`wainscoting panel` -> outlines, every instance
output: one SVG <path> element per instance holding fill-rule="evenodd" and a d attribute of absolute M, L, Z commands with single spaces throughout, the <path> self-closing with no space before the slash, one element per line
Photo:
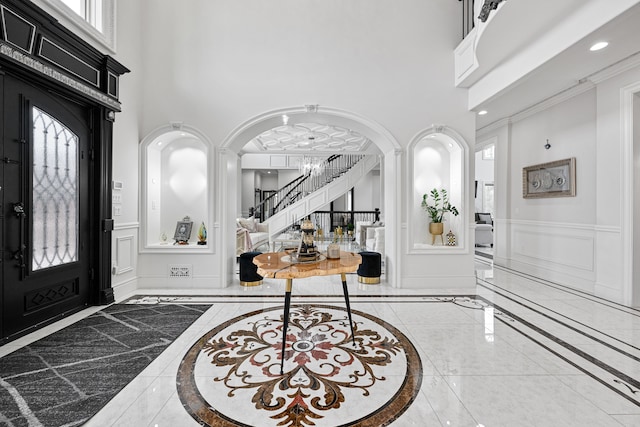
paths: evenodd
<path fill-rule="evenodd" d="M 326 192 L 315 192 L 308 197 L 308 206 L 307 211 L 309 212 L 313 211 L 318 210 L 323 206 L 330 202 L 327 200 L 327 196 Z"/>
<path fill-rule="evenodd" d="M 510 260 L 520 265 L 513 267 L 525 268 L 528 272 L 550 280 L 557 280 L 561 277 L 570 280 L 574 278 L 575 285 L 586 290 L 592 291 L 595 280 L 595 227 L 572 224 L 530 221 L 512 221 L 510 222 L 511 252 Z"/>
<path fill-rule="evenodd" d="M 138 245 L 139 223 L 126 223 L 116 224 L 113 231 L 112 248 L 112 286 L 116 300 L 119 301 L 135 292 L 137 288 L 138 264 Z"/>
<path fill-rule="evenodd" d="M 328 187 L 328 196 L 329 200 L 333 200 L 342 195 L 346 193 L 351 187 L 349 187 L 349 181 L 347 176 L 347 179 L 336 182 L 336 185 Z"/>
<path fill-rule="evenodd" d="M 620 227 L 598 227 L 596 230 L 596 267 L 597 277 L 595 287 L 595 293 L 599 296 L 622 304 L 631 305 L 631 290 L 626 288 L 629 284 L 624 284 L 623 265 L 623 260 L 624 256 L 623 252 L 622 235 Z"/>
<path fill-rule="evenodd" d="M 118 275 L 134 270 L 134 261 L 135 239 L 135 235 L 128 235 L 124 236 L 120 236 L 116 237 L 115 269 L 115 274 Z"/>

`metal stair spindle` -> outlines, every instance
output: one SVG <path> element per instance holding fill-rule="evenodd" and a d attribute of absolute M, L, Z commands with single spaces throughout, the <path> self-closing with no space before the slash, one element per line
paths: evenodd
<path fill-rule="evenodd" d="M 325 162 L 325 166 L 322 174 L 315 176 L 308 174 L 299 177 L 287 184 L 256 206 L 254 210 L 255 214 L 263 221 L 309 194 L 328 184 L 338 177 L 345 173 L 362 159 L 366 156 L 363 155 L 331 155 Z"/>

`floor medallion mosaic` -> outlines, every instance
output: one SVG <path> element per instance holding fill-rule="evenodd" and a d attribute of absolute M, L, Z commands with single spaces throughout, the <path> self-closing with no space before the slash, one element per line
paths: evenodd
<path fill-rule="evenodd" d="M 199 339 L 186 354 L 179 368 L 177 382 L 179 396 L 185 409 L 202 425 L 217 426 L 381 426 L 388 425 L 407 409 L 419 391 L 422 377 L 422 364 L 414 346 L 398 329 L 371 315 L 352 309 L 356 345 L 352 342 L 346 311 L 338 306 L 314 305 L 292 305 L 289 327 L 285 342 L 284 373 L 280 374 L 282 335 L 282 307 L 252 312 L 235 318 L 216 327 Z"/>

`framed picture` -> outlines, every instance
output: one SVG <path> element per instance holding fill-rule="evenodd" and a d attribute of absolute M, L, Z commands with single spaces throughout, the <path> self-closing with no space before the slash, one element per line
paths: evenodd
<path fill-rule="evenodd" d="M 174 240 L 177 242 L 185 242 L 189 240 L 191 233 L 193 222 L 189 221 L 178 221 L 176 227 L 174 235 Z"/>
<path fill-rule="evenodd" d="M 530 166 L 523 168 L 523 198 L 571 197 L 576 196 L 576 184 L 575 180 L 576 158 L 571 158 L 552 162 Z"/>

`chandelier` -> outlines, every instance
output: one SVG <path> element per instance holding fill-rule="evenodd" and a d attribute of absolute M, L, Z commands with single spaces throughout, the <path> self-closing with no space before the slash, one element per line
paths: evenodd
<path fill-rule="evenodd" d="M 324 171 L 325 164 L 325 160 L 321 158 L 307 156 L 303 156 L 298 165 L 298 169 L 302 175 L 310 175 L 313 177 L 321 175 Z"/>

